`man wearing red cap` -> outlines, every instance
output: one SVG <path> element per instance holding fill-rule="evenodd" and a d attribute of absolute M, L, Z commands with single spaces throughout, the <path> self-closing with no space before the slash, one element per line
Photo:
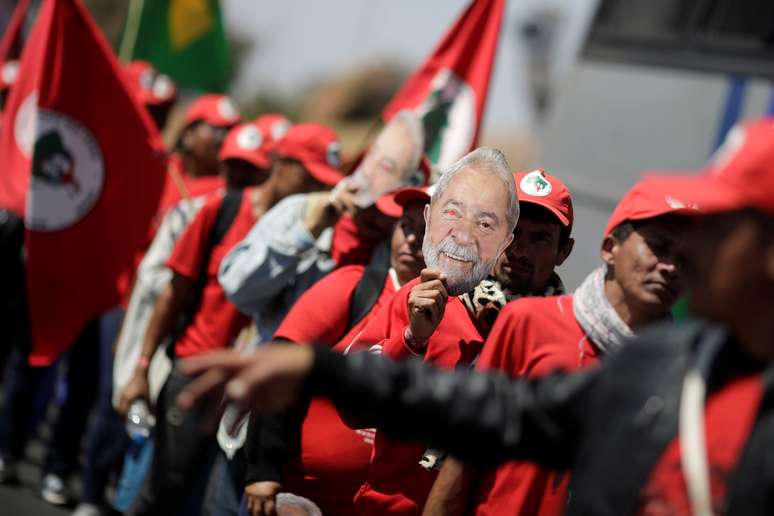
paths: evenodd
<path fill-rule="evenodd" d="M 571 251 L 574 242 L 571 238 L 572 204 L 569 192 L 562 182 L 540 170 L 513 175 L 520 206 L 519 220 L 513 232 L 513 239 L 494 268 L 492 276 L 458 297 L 467 310 L 466 321 L 471 320 L 483 339 L 489 333 L 499 312 L 507 302 L 523 296 L 544 296 L 564 294 L 564 287 L 554 268 L 562 264 Z M 394 443 L 379 437 L 379 451 L 385 458 L 372 466 L 370 481 L 360 495 L 361 501 L 385 505 L 392 510 L 399 510 L 395 495 L 385 496 L 381 492 L 392 492 L 390 485 L 379 486 L 378 477 L 402 477 L 399 490 L 410 484 L 415 484 L 412 496 L 420 507 L 429 492 L 433 477 L 421 469 L 412 447 Z M 445 342 L 450 353 L 456 352 L 458 331 L 452 331 L 449 325 L 439 326 L 432 333 L 438 351 L 442 348 L 441 344 Z M 429 450 L 425 454 L 428 469 L 439 470 L 443 452 Z M 384 342 L 388 354 L 394 358 L 406 355 L 407 347 L 398 343 Z M 434 289 L 432 281 L 418 283 L 411 294 L 419 297 Z M 442 476 L 455 478 L 461 466 L 452 458 Z M 360 336 L 360 340 L 377 338 L 377 334 L 371 334 L 375 326 L 368 329 Z M 461 358 L 460 363 L 471 362 L 476 356 L 475 351 Z M 434 494 L 442 499 L 457 494 L 453 492 Z M 447 478 L 440 486 L 456 486 L 456 482 L 449 482 Z M 443 319 L 447 317 L 445 306 L 441 311 Z M 423 494 L 415 486 L 425 485 Z M 406 477 L 410 474 L 417 476 L 415 480 Z"/>
<path fill-rule="evenodd" d="M 600 357 L 617 349 L 640 327 L 666 317 L 680 290 L 679 256 L 686 225 L 677 215 L 688 208 L 674 197 L 669 203 L 666 193 L 645 180 L 633 187 L 621 201 L 611 217 L 605 232 L 601 252 L 604 265 L 593 272 L 573 295 L 525 299 L 509 304 L 498 317 L 477 363 L 479 371 L 501 370 L 512 376 L 540 377 L 557 369 L 571 370 L 595 364 Z M 569 474 L 518 460 L 509 462 L 495 469 L 480 471 L 462 465 L 453 459 L 445 464 L 425 509 L 425 515 L 460 514 L 467 508 L 475 514 L 564 514 Z M 533 173 L 521 176 L 519 184 L 522 201 L 529 196 L 544 201 L 559 184 L 555 179 Z M 571 220 L 571 211 L 557 212 L 567 220 Z"/>
<path fill-rule="evenodd" d="M 596 368 L 573 374 L 558 373 L 545 378 L 508 380 L 502 376 L 463 372 L 450 375 L 413 364 L 394 364 L 365 354 L 347 357 L 301 346 L 264 346 L 250 357 L 214 356 L 183 366 L 191 374 L 213 369 L 225 379 L 217 385 L 197 383 L 180 397 L 181 406 L 190 406 L 197 397 L 230 381 L 227 399 L 274 411 L 293 401 L 298 393 L 327 395 L 340 409 L 402 438 L 423 439 L 481 464 L 498 462 L 508 457 L 533 460 L 547 466 L 573 469 L 567 514 L 728 514 L 766 515 L 774 513 L 771 491 L 774 475 L 769 446 L 774 436 L 772 367 L 774 355 L 774 193 L 774 121 L 767 119 L 737 128 L 704 175 L 691 178 L 675 177 L 651 180 L 669 205 L 698 205 L 697 226 L 688 234 L 689 266 L 685 267 L 690 308 L 707 321 L 655 327 Z M 662 288 L 652 288 L 647 297 L 658 296 Z"/>
<path fill-rule="evenodd" d="M 311 286 L 337 266 L 375 262 L 386 263 L 389 253 L 386 245 L 380 245 L 391 233 L 393 221 L 379 212 L 373 205 L 375 196 L 385 193 L 384 188 L 393 189 L 405 184 L 416 175 L 421 157 L 422 141 L 421 125 L 413 118 L 405 116 L 386 126 L 363 160 L 357 180 L 350 179 L 339 183 L 333 192 L 321 192 L 288 198 L 274 208 L 224 260 L 220 273 L 220 281 L 230 300 L 244 312 L 255 316 L 260 341 L 268 341 L 296 299 Z M 321 141 L 321 145 L 326 146 L 329 158 L 328 170 L 339 170 L 340 160 L 338 143 Z M 341 173 L 333 174 L 320 170 L 321 177 L 331 180 L 344 178 Z"/>
<path fill-rule="evenodd" d="M 149 397 L 148 370 L 151 359 L 166 335 L 176 334 L 173 350 L 176 358 L 195 355 L 230 346 L 239 331 L 249 321 L 226 298 L 217 280 L 217 272 L 221 259 L 230 248 L 245 236 L 256 221 L 275 204 L 288 195 L 319 190 L 336 181 L 324 174 L 336 175 L 324 166 L 327 158 L 324 147 L 318 145 L 320 139 L 335 141 L 336 135 L 327 127 L 316 124 L 301 124 L 290 129 L 272 148 L 280 156 L 272 166 L 270 178 L 266 179 L 270 158 L 264 135 L 255 122 L 238 126 L 230 131 L 220 153 L 230 189 L 224 194 L 210 197 L 176 244 L 167 263 L 174 275 L 158 299 L 146 331 L 136 370 L 122 394 L 118 409 L 124 414 L 132 400 Z M 190 473 L 214 443 L 212 435 L 201 432 L 201 414 L 193 414 L 176 423 L 168 421 L 175 410 L 168 403 L 187 382 L 174 368 L 158 397 L 157 408 L 160 423 L 154 436 L 156 444 L 152 468 L 139 499 L 132 509 L 134 514 L 172 510 L 187 493 L 193 479 Z M 175 323 L 186 307 L 194 305 L 185 327 L 175 330 Z M 260 186 L 243 190 L 246 186 L 262 181 Z"/>
<path fill-rule="evenodd" d="M 423 253 L 427 267 L 420 276 L 401 288 L 355 339 L 351 346 L 353 350 L 366 349 L 395 358 L 421 354 L 426 362 L 449 368 L 470 363 L 480 350 L 484 340 L 481 329 L 461 298 L 488 277 L 512 240 L 519 212 L 513 177 L 501 152 L 480 147 L 444 171 L 438 184 L 434 186 L 430 205 L 425 208 L 426 232 L 423 241 Z M 361 487 L 355 499 L 359 514 L 416 513 L 422 507 L 436 474 L 432 460 L 433 452 L 418 444 L 396 442 L 377 431 L 368 478 Z"/>
<path fill-rule="evenodd" d="M 264 418 L 252 417 L 247 444 L 246 506 L 249 514 L 264 514 L 278 492 L 287 491 L 312 499 L 325 514 L 357 515 L 352 499 L 367 475 L 371 455 L 372 431 L 355 431 L 344 425 L 332 405 L 321 399 L 314 399 L 308 406 L 288 414 Z M 338 352 L 344 352 L 355 337 L 400 287 L 416 277 L 424 266 L 421 249 L 425 226 L 422 211 L 431 198 L 426 188 L 407 188 L 380 198 L 376 204 L 384 214 L 398 220 L 392 233 L 389 269 L 359 265 L 345 266 L 335 270 L 317 283 L 296 302 L 275 333 L 274 338 L 290 342 L 323 344 Z"/>
<path fill-rule="evenodd" d="M 185 115 L 184 127 L 179 136 L 173 152 L 169 159 L 167 182 L 159 206 L 158 212 L 160 217 L 170 208 L 182 199 L 210 193 L 223 185 L 219 176 L 218 153 L 227 131 L 241 121 L 239 111 L 230 97 L 216 94 L 206 94 L 196 99 L 188 108 Z"/>

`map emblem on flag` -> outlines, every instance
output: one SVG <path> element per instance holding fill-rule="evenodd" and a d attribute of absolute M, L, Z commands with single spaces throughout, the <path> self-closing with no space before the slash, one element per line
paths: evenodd
<path fill-rule="evenodd" d="M 30 229 L 38 231 L 58 231 L 74 225 L 90 212 L 99 199 L 104 183 L 104 162 L 100 148 L 91 132 L 76 120 L 59 112 L 37 108 L 37 95 L 34 91 L 25 101 L 15 121 L 15 133 L 18 147 L 32 162 L 26 213 L 26 224 Z"/>
<path fill-rule="evenodd" d="M 442 69 L 434 77 L 430 86 L 430 93 L 424 103 L 419 106 L 418 113 L 422 118 L 425 131 L 425 153 L 432 162 L 437 164 L 442 168 L 450 164 L 468 151 L 472 147 L 476 126 L 476 102 L 474 90 L 461 78 L 450 69 Z"/>

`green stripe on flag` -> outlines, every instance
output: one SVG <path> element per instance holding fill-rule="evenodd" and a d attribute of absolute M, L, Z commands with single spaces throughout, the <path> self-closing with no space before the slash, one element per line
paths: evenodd
<path fill-rule="evenodd" d="M 223 92 L 227 89 L 231 72 L 230 53 L 218 0 L 131 0 L 120 53 L 125 61 L 140 59 L 149 61 L 160 71 L 170 76 L 181 85 L 216 92 Z"/>

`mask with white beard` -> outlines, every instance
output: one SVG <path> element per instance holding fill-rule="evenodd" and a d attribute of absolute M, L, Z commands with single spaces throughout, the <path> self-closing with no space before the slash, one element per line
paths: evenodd
<path fill-rule="evenodd" d="M 428 224 L 426 228 L 422 247 L 425 263 L 428 268 L 440 270 L 446 278 L 447 291 L 450 296 L 458 296 L 464 293 L 471 291 L 493 271 L 496 260 L 482 261 L 473 248 L 460 246 L 454 242 L 451 236 L 447 236 L 436 246 L 431 241 Z M 443 267 L 440 263 L 440 257 L 442 253 L 453 259 L 474 264 L 469 271 L 463 271 L 461 267 Z"/>

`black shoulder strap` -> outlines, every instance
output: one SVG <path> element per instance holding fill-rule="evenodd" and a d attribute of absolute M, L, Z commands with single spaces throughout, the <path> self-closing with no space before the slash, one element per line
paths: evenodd
<path fill-rule="evenodd" d="M 350 304 L 349 313 L 349 318 L 345 334 L 365 317 L 371 310 L 375 304 L 383 290 L 389 269 L 370 267 L 365 268 L 364 272 L 354 291 Z"/>
<path fill-rule="evenodd" d="M 241 205 L 243 195 L 243 191 L 241 190 L 230 190 L 225 193 L 217 212 L 215 222 L 209 236 L 208 246 L 205 251 L 205 257 L 210 255 L 214 247 L 218 245 L 234 221 Z"/>
<path fill-rule="evenodd" d="M 241 205 L 243 194 L 242 190 L 230 190 L 225 193 L 217 211 L 215 221 L 209 233 L 206 246 L 202 250 L 202 259 L 193 299 L 186 305 L 181 318 L 173 335 L 173 340 L 177 339 L 191 322 L 201 303 L 203 291 L 207 281 L 207 273 L 210 257 L 214 248 L 220 243 L 235 219 Z M 172 352 L 175 346 L 168 346 L 168 353 Z"/>

